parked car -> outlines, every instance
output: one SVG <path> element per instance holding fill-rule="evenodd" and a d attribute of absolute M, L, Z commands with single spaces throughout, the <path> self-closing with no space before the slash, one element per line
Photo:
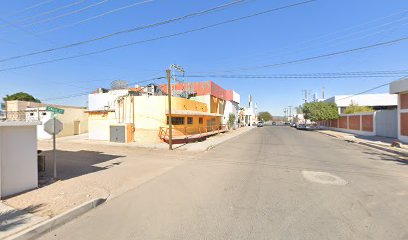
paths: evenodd
<path fill-rule="evenodd" d="M 261 121 L 260 121 L 257 123 L 257 127 L 263 127 L 264 123 Z"/>
<path fill-rule="evenodd" d="M 276 122 L 272 122 L 272 125 L 276 125 Z"/>
<path fill-rule="evenodd" d="M 296 127 L 296 123 L 295 122 L 291 122 L 293 123 L 290 123 L 291 128 L 292 127 Z"/>

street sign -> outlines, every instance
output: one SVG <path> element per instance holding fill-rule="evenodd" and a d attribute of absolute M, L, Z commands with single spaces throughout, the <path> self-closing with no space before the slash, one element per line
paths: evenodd
<path fill-rule="evenodd" d="M 46 111 L 48 111 L 59 114 L 64 114 L 65 110 L 63 109 L 58 108 L 49 106 L 47 106 L 46 109 Z"/>
<path fill-rule="evenodd" d="M 49 119 L 44 125 L 44 131 L 50 134 L 56 134 L 60 133 L 63 129 L 63 123 L 57 119 L 53 118 L 51 119 Z M 55 126 L 54 128 L 54 124 L 55 122 Z"/>

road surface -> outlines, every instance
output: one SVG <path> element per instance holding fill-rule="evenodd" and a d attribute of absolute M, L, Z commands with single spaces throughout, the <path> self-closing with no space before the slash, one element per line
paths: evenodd
<path fill-rule="evenodd" d="M 233 240 L 244 239 L 374 239 L 385 240 L 408 239 L 408 164 L 393 157 L 362 146 L 342 141 L 312 131 L 299 131 L 289 127 L 279 126 L 266 126 L 248 132 L 196 157 L 141 186 L 118 197 L 77 219 L 40 238 L 43 239 L 89 239 L 93 240 L 164 239 L 229 239 Z"/>

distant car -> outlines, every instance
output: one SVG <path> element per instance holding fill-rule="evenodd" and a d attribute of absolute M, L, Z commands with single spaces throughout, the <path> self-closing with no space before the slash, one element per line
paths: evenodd
<path fill-rule="evenodd" d="M 264 123 L 261 121 L 257 123 L 257 127 L 263 127 Z"/>
<path fill-rule="evenodd" d="M 292 127 L 296 127 L 296 123 L 293 122 L 289 125 Z"/>
<path fill-rule="evenodd" d="M 296 128 L 299 130 L 307 130 L 312 129 L 311 125 L 310 124 L 306 124 L 302 123 L 300 124 L 298 124 Z"/>
<path fill-rule="evenodd" d="M 276 125 L 276 122 L 272 122 L 272 125 Z"/>

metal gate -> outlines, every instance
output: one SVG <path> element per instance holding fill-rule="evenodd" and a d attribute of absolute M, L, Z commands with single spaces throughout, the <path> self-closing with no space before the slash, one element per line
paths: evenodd
<path fill-rule="evenodd" d="M 397 110 L 379 110 L 381 111 L 376 111 L 375 119 L 376 131 L 376 135 L 385 137 L 396 138 L 398 137 L 398 114 Z"/>
<path fill-rule="evenodd" d="M 126 134 L 125 130 L 126 130 L 125 126 L 110 126 L 110 141 L 113 142 L 125 143 L 126 141 Z"/>

